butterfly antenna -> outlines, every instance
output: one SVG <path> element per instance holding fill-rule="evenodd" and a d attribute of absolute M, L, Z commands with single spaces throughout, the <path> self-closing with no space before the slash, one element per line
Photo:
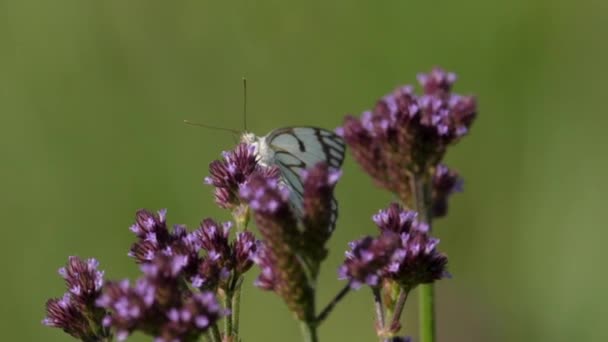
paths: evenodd
<path fill-rule="evenodd" d="M 237 130 L 232 129 L 228 128 L 222 127 L 213 126 L 199 123 L 192 122 L 188 120 L 183 120 L 184 123 L 189 125 L 201 127 L 214 130 L 218 130 L 230 132 L 235 134 L 239 135 L 242 133 Z"/>
<path fill-rule="evenodd" d="M 243 94 L 244 98 L 243 103 L 243 117 L 244 131 L 247 132 L 247 117 L 246 113 L 247 101 L 247 81 L 245 77 L 242 78 L 243 84 Z"/>

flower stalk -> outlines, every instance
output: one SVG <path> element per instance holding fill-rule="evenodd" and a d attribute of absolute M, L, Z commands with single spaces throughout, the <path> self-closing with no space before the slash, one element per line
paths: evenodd
<path fill-rule="evenodd" d="M 421 284 L 419 290 L 419 326 L 420 342 L 435 342 L 435 309 L 434 286 L 433 282 L 426 284 Z M 412 188 L 412 196 L 413 208 L 418 214 L 421 220 L 427 223 L 430 232 L 432 225 L 432 219 L 430 203 L 431 186 L 429 178 L 422 174 L 416 174 L 411 176 Z"/>

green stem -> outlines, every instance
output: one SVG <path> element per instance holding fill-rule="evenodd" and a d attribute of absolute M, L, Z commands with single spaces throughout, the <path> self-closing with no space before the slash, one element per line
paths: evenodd
<path fill-rule="evenodd" d="M 233 330 L 233 318 L 235 314 L 232 308 L 232 304 L 233 292 L 229 290 L 225 292 L 224 301 L 224 305 L 225 309 L 229 310 L 230 313 L 229 316 L 224 317 L 224 335 L 225 337 L 232 336 Z"/>
<path fill-rule="evenodd" d="M 232 312 L 231 314 L 232 326 L 232 333 L 235 342 L 239 341 L 238 340 L 239 328 L 240 301 L 242 284 L 244 279 L 243 276 L 240 276 L 236 283 L 232 292 L 231 308 Z"/>
<path fill-rule="evenodd" d="M 345 285 L 345 286 L 332 300 L 325 308 L 317 317 L 316 320 L 316 324 L 318 325 L 322 323 L 332 311 L 335 307 L 337 303 L 338 303 L 349 293 L 351 288 L 350 283 Z"/>
<path fill-rule="evenodd" d="M 380 339 L 380 341 L 384 341 L 384 336 L 383 338 L 385 325 L 384 312 L 384 307 L 382 304 L 382 297 L 380 294 L 380 289 L 376 287 L 372 287 L 372 292 L 374 295 L 374 307 L 376 314 L 376 333 Z"/>
<path fill-rule="evenodd" d="M 220 332 L 218 327 L 217 324 L 214 324 L 210 327 L 209 334 L 211 341 L 216 342 L 221 342 L 222 340 Z"/>
<path fill-rule="evenodd" d="M 419 296 L 420 333 L 420 342 L 435 342 L 435 323 L 434 300 L 434 287 L 432 283 L 430 284 L 424 284 L 420 285 Z"/>
<path fill-rule="evenodd" d="M 304 342 L 318 342 L 317 329 L 316 323 L 312 322 L 301 321 L 300 325 L 303 339 Z"/>
<path fill-rule="evenodd" d="M 434 290 L 432 282 L 431 284 L 424 284 L 420 285 L 419 296 L 419 320 L 420 324 L 419 328 L 420 342 L 435 342 L 435 323 Z M 418 212 L 419 220 L 423 221 L 427 223 L 430 231 L 431 227 L 432 219 L 430 211 L 431 191 L 429 178 L 422 174 L 416 174 L 412 176 L 412 192 L 414 209 Z"/>
<path fill-rule="evenodd" d="M 400 292 L 395 308 L 391 321 L 389 328 L 391 334 L 396 334 L 401 328 L 400 322 L 402 313 L 404 309 L 406 301 L 408 297 L 409 292 L 405 289 L 401 288 Z"/>

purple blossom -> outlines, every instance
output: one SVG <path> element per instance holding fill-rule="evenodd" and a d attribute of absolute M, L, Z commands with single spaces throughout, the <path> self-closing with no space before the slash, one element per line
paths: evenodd
<path fill-rule="evenodd" d="M 271 178 L 278 178 L 279 170 L 275 167 L 264 167 L 258 163 L 254 145 L 241 143 L 232 151 L 223 153 L 223 159 L 214 161 L 209 165 L 209 169 L 211 176 L 205 178 L 204 183 L 215 187 L 215 200 L 218 205 L 223 208 L 234 209 L 240 204 L 239 191 L 240 186 L 245 183 L 252 174 L 261 174 L 266 177 Z"/>
<path fill-rule="evenodd" d="M 356 241 L 349 243 L 350 250 L 345 253 L 346 259 L 338 271 L 339 278 L 349 280 L 351 288 L 356 289 L 360 287 L 364 284 L 374 287 L 379 286 L 384 272 L 384 267 L 390 262 L 399 243 L 399 238 L 397 234 L 387 232 L 374 239 L 368 236 Z"/>
<path fill-rule="evenodd" d="M 396 251 L 390 263 L 386 268 L 386 276 L 396 281 L 408 291 L 420 284 L 430 283 L 450 276 L 446 269 L 448 260 L 446 255 L 437 251 L 436 247 L 440 240 L 430 237 L 427 233 L 419 231 L 413 231 L 409 233 L 402 233 L 400 236 L 400 244 Z"/>
<path fill-rule="evenodd" d="M 86 312 L 82 311 L 80 306 L 72 299 L 70 294 L 66 293 L 63 298 L 57 299 L 49 299 L 46 303 L 46 310 L 47 314 L 41 323 L 49 327 L 61 328 L 63 331 L 77 339 L 84 341 L 90 341 L 100 339 L 108 334 L 99 334 L 97 328 L 91 325 L 86 315 Z M 98 321 L 96 326 L 101 326 Z"/>
<path fill-rule="evenodd" d="M 272 253 L 268 249 L 264 242 L 258 242 L 257 250 L 253 258 L 254 263 L 259 266 L 261 271 L 259 275 L 254 284 L 259 287 L 265 290 L 271 291 L 275 290 L 277 281 L 275 275 L 276 261 L 275 261 Z"/>
<path fill-rule="evenodd" d="M 382 233 L 388 231 L 399 234 L 404 233 L 408 233 L 413 230 L 427 232 L 429 227 L 426 223 L 420 222 L 417 219 L 418 214 L 414 211 L 404 210 L 398 203 L 391 203 L 387 209 L 380 210 L 379 212 L 372 217 L 372 218 Z"/>
<path fill-rule="evenodd" d="M 49 299 L 46 304 L 47 317 L 41 322 L 47 326 L 61 328 L 67 333 L 81 340 L 97 340 L 107 336 L 109 332 L 101 326 L 102 321 L 105 311 L 94 304 L 101 294 L 101 290 L 104 282 L 103 277 L 104 272 L 98 269 L 98 263 L 96 259 L 83 260 L 74 256 L 70 256 L 65 267 L 60 268 L 58 273 L 64 278 L 68 291 L 61 299 Z"/>
<path fill-rule="evenodd" d="M 156 288 L 147 279 L 142 278 L 132 287 L 127 279 L 119 282 L 110 282 L 105 286 L 103 295 L 97 300 L 97 305 L 107 310 L 111 313 L 105 317 L 103 323 L 105 327 L 113 327 L 116 331 L 116 336 L 117 340 L 122 341 L 126 339 L 130 333 L 136 329 L 142 329 L 159 323 L 159 312 L 155 305 Z"/>
<path fill-rule="evenodd" d="M 183 227 L 176 226 L 173 232 L 169 231 L 166 224 L 166 210 L 160 210 L 155 214 L 142 208 L 136 212 L 136 223 L 130 227 L 130 230 L 135 233 L 139 240 L 133 244 L 129 252 L 129 256 L 133 257 L 139 263 L 150 262 L 160 252 L 164 250 L 168 247 L 175 241 L 180 239 L 184 235 L 185 231 Z"/>
<path fill-rule="evenodd" d="M 211 326 L 217 322 L 220 318 L 230 313 L 221 308 L 216 298 L 212 292 L 202 292 L 191 296 L 179 307 L 174 307 L 167 311 L 166 316 L 166 321 L 163 325 L 155 341 L 188 341 L 195 340 Z"/>
<path fill-rule="evenodd" d="M 65 279 L 68 290 L 73 298 L 86 306 L 91 306 L 99 295 L 103 284 L 103 271 L 98 270 L 99 264 L 97 260 L 92 258 L 85 261 L 75 256 L 70 256 L 68 260 L 67 266 L 59 269 L 59 274 Z"/>
<path fill-rule="evenodd" d="M 409 203 L 410 185 L 410 175 L 424 176 L 441 160 L 448 146 L 455 143 L 468 132 L 476 116 L 477 108 L 475 98 L 451 93 L 452 86 L 456 79 L 455 75 L 436 68 L 428 74 L 421 74 L 418 78 L 423 88 L 423 95 L 416 95 L 411 86 L 397 88 L 394 92 L 380 99 L 373 110 L 365 112 L 358 118 L 347 116 L 342 127 L 338 131 L 344 138 L 357 162 L 374 180 L 377 185 L 394 193 L 405 203 Z"/>
<path fill-rule="evenodd" d="M 463 180 L 456 171 L 451 170 L 446 166 L 440 163 L 436 168 L 433 176 L 432 197 L 433 201 L 432 206 L 432 212 L 434 217 L 442 217 L 447 214 L 449 197 L 454 193 L 463 191 Z"/>
<path fill-rule="evenodd" d="M 413 288 L 420 284 L 433 282 L 449 275 L 446 269 L 447 263 L 447 257 L 435 249 L 440 240 L 429 237 L 429 230 L 427 224 L 417 221 L 417 213 L 406 210 L 394 202 L 387 209 L 381 210 L 373 216 L 373 220 L 380 229 L 380 236 L 376 238 L 368 237 L 350 243 L 350 250 L 346 252 L 346 259 L 339 271 L 339 278 L 351 280 L 351 285 L 355 288 L 363 284 L 378 286 L 383 279 L 392 279 L 408 290 Z"/>
<path fill-rule="evenodd" d="M 304 263 L 304 255 L 302 235 L 298 227 L 298 219 L 289 201 L 289 190 L 275 179 L 266 178 L 261 175 L 254 175 L 241 187 L 240 194 L 253 210 L 257 227 L 264 238 L 263 248 L 257 250 L 258 256 L 254 259 L 262 269 L 262 275 L 256 283 L 262 288 L 276 292 L 286 303 L 290 309 L 301 320 L 310 321 L 314 319 L 314 300 L 311 282 L 306 273 L 309 268 Z"/>
<path fill-rule="evenodd" d="M 235 269 L 238 274 L 243 274 L 250 269 L 253 263 L 253 258 L 256 252 L 257 246 L 256 240 L 254 235 L 250 232 L 242 232 L 237 234 L 234 242 L 232 248 L 235 261 Z"/>

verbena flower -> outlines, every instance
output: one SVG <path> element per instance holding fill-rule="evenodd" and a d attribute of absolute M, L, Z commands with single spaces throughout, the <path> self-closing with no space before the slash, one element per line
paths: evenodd
<path fill-rule="evenodd" d="M 429 236 L 428 224 L 417 221 L 417 213 L 405 209 L 393 202 L 387 209 L 381 210 L 372 217 L 382 234 L 389 232 L 398 234 L 399 242 L 391 261 L 383 270 L 384 276 L 393 279 L 408 290 L 422 283 L 429 283 L 448 276 L 446 269 L 447 257 L 435 249 L 440 240 Z"/>
<path fill-rule="evenodd" d="M 352 289 L 359 289 L 361 285 L 366 284 L 372 287 L 380 286 L 383 275 L 385 266 L 387 266 L 394 254 L 399 242 L 399 238 L 397 234 L 387 233 L 375 238 L 368 236 L 358 240 L 349 243 L 350 250 L 345 253 L 346 258 L 338 272 L 340 279 L 345 279 L 349 281 Z"/>
<path fill-rule="evenodd" d="M 449 197 L 454 193 L 463 191 L 463 180 L 456 171 L 451 170 L 446 166 L 440 163 L 435 169 L 432 181 L 432 213 L 434 217 L 442 217 L 447 214 Z"/>
<path fill-rule="evenodd" d="M 446 269 L 447 263 L 447 257 L 435 249 L 440 240 L 429 237 L 428 226 L 424 223 L 418 222 L 416 212 L 404 210 L 397 204 L 393 203 L 386 209 L 380 211 L 372 217 L 381 232 L 378 238 L 367 237 L 350 243 L 350 250 L 346 252 L 346 258 L 338 273 L 340 278 L 349 280 L 353 289 L 365 284 L 373 287 L 379 286 L 384 279 L 397 282 L 408 291 L 420 284 L 433 282 L 449 275 Z"/>
<path fill-rule="evenodd" d="M 171 308 L 166 314 L 167 321 L 162 325 L 159 335 L 154 342 L 191 341 L 196 341 L 198 336 L 223 316 L 229 313 L 221 307 L 212 292 L 204 292 L 193 295 L 184 301 L 180 307 Z"/>
<path fill-rule="evenodd" d="M 256 283 L 262 288 L 274 291 L 282 297 L 291 309 L 300 319 L 309 321 L 313 319 L 314 298 L 312 285 L 318 273 L 319 265 L 326 255 L 325 243 L 329 239 L 335 223 L 336 215 L 333 197 L 333 190 L 340 175 L 338 171 L 331 169 L 321 162 L 303 173 L 303 204 L 301 209 L 290 203 L 290 191 L 278 179 L 255 175 L 240 187 L 240 195 L 252 209 L 257 226 L 265 241 L 258 248 L 257 255 L 254 261 L 261 267 L 262 272 Z"/>
<path fill-rule="evenodd" d="M 104 308 L 111 313 L 104 318 L 103 324 L 107 327 L 113 327 L 116 331 L 116 340 L 121 341 L 126 339 L 130 333 L 137 329 L 153 334 L 156 328 L 162 321 L 160 309 L 155 304 L 156 288 L 146 278 L 140 279 L 132 287 L 127 279 L 119 282 L 110 282 L 106 284 L 103 295 L 97 301 L 97 305 Z"/>
<path fill-rule="evenodd" d="M 240 195 L 254 211 L 254 215 L 258 228 L 264 239 L 264 243 L 258 252 L 262 254 L 263 258 L 258 257 L 257 260 L 266 262 L 260 265 L 263 273 L 258 281 L 262 288 L 275 291 L 287 304 L 291 311 L 295 313 L 301 320 L 312 320 L 314 316 L 313 293 L 306 274 L 305 267 L 298 254 L 301 233 L 298 229 L 298 222 L 289 202 L 289 190 L 279 184 L 278 180 L 259 175 L 255 175 L 241 188 Z M 270 272 L 272 276 L 264 277 Z"/>
<path fill-rule="evenodd" d="M 104 310 L 96 307 L 95 302 L 101 294 L 103 282 L 103 271 L 98 270 L 99 262 L 95 259 L 83 260 L 72 255 L 68 260 L 67 265 L 59 269 L 59 274 L 65 279 L 68 291 L 61 299 L 49 299 L 46 304 L 47 317 L 42 322 L 47 326 L 60 328 L 74 337 L 86 341 L 94 341 L 108 336 L 109 332 L 102 327 L 102 320 L 105 314 Z"/>
<path fill-rule="evenodd" d="M 239 206 L 241 203 L 239 196 L 239 187 L 246 182 L 249 177 L 253 174 L 258 173 L 270 178 L 277 178 L 279 174 L 279 170 L 275 167 L 265 167 L 258 164 L 254 146 L 241 143 L 232 151 L 222 153 L 223 159 L 214 161 L 209 165 L 209 169 L 211 176 L 205 178 L 204 183 L 215 187 L 214 193 L 216 203 L 223 208 L 233 209 Z"/>
<path fill-rule="evenodd" d="M 377 185 L 395 193 L 403 202 L 408 203 L 411 190 L 411 175 L 426 175 L 442 158 L 448 146 L 456 142 L 468 132 L 476 116 L 477 108 L 475 99 L 470 96 L 463 96 L 450 92 L 455 79 L 455 75 L 436 68 L 428 74 L 421 74 L 418 78 L 423 90 L 422 96 L 415 94 L 412 86 L 398 87 L 394 92 L 380 99 L 373 110 L 365 112 L 358 118 L 347 116 L 343 126 L 337 129 L 337 133 L 342 135 L 349 146 L 354 158 L 367 173 L 372 177 Z"/>

